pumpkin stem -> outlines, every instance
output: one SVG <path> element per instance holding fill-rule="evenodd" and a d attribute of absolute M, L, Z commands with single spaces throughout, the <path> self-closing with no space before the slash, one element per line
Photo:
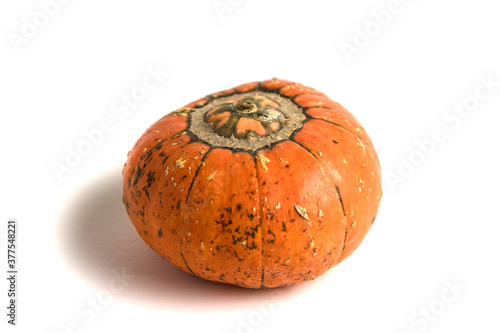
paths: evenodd
<path fill-rule="evenodd" d="M 259 108 L 258 107 L 254 101 L 248 99 L 244 99 L 237 102 L 234 107 L 235 111 L 239 113 L 243 113 L 244 114 L 257 112 Z"/>

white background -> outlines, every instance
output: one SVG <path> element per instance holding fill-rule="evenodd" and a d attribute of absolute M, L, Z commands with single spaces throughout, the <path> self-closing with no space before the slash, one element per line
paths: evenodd
<path fill-rule="evenodd" d="M 5 277 L 0 285 L 1 330 L 11 332 L 118 332 L 122 331 L 177 332 L 499 332 L 500 290 L 499 255 L 499 168 L 500 50 L 498 9 L 491 0 L 459 1 L 401 0 L 395 11 L 389 1 L 304 1 L 220 0 L 227 10 L 217 12 L 213 0 L 195 1 L 63 1 L 45 23 L 40 1 L 3 1 L 0 7 L 0 76 L 1 144 L 0 201 L 2 269 L 5 273 L 7 218 L 18 218 L 18 326 L 6 325 L 7 286 Z M 148 248 L 137 235 L 121 203 L 121 169 L 129 149 L 146 128 L 163 115 L 209 93 L 244 83 L 274 77 L 300 82 L 320 90 L 349 109 L 364 126 L 377 148 L 384 173 L 384 195 L 377 220 L 362 245 L 351 257 L 316 280 L 295 287 L 272 290 L 249 290 L 205 281 L 178 271 Z M 107 118 L 113 126 L 80 162 L 58 180 L 53 164 L 65 162 L 69 152 L 86 140 L 84 133 L 97 128 Z M 155 89 L 129 113 L 115 112 L 122 95 L 138 88 L 147 74 L 147 67 L 169 73 Z M 129 278 L 118 288 L 111 288 L 115 274 L 125 269 Z M 435 131 L 441 132 L 441 142 L 428 143 Z M 350 56 L 341 51 L 348 44 L 358 49 Z M 453 108 L 465 104 L 467 109 L 461 117 Z M 375 14 L 392 8 L 391 18 Z M 488 87 L 480 81 L 489 79 L 495 83 Z M 367 29 L 370 36 L 364 38 L 359 31 Z M 29 21 L 39 26 L 29 30 Z M 423 149 L 415 142 L 426 142 Z"/>

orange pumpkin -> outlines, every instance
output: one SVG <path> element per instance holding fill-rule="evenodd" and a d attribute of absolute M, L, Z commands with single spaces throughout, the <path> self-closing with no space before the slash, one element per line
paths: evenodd
<path fill-rule="evenodd" d="M 153 250 L 182 270 L 205 279 L 251 288 L 269 288 L 290 285 L 314 279 L 353 253 L 373 224 L 382 194 L 380 164 L 371 140 L 356 119 L 339 104 L 312 88 L 284 80 L 274 79 L 268 81 L 248 83 L 207 96 L 161 118 L 144 133 L 129 153 L 123 174 L 123 200 L 130 218 L 142 238 Z"/>

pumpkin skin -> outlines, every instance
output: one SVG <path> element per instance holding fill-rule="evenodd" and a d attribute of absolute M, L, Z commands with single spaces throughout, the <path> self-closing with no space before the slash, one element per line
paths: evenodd
<path fill-rule="evenodd" d="M 318 277 L 353 253 L 374 223 L 382 194 L 380 163 L 372 143 L 362 126 L 345 108 L 314 89 L 293 82 L 275 79 L 250 83 L 209 95 L 163 117 L 143 134 L 130 151 L 123 172 L 123 199 L 128 215 L 143 240 L 155 251 L 181 270 L 205 279 L 256 289 L 292 285 Z"/>

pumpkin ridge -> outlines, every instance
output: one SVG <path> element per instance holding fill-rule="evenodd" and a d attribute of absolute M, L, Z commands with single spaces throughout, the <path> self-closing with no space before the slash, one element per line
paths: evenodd
<path fill-rule="evenodd" d="M 316 161 L 317 161 L 319 166 L 328 173 L 328 174 L 331 178 L 333 183 L 334 183 L 337 194 L 337 197 L 340 203 L 344 217 L 346 216 L 345 208 L 341 194 L 337 184 L 336 184 L 332 175 L 329 169 L 325 167 L 323 162 L 317 158 L 317 156 L 301 143 L 295 140 L 291 140 L 297 144 L 304 149 L 311 155 L 313 156 Z"/>
<path fill-rule="evenodd" d="M 187 261 L 184 256 L 183 251 L 183 239 L 185 236 L 185 212 L 187 211 L 188 205 L 187 205 L 191 192 L 193 185 L 194 184 L 196 180 L 200 170 L 209 154 L 212 150 L 214 148 L 210 146 L 210 147 L 200 160 L 200 164 L 196 170 L 190 185 L 187 193 L 183 211 L 184 215 L 183 219 L 182 217 L 182 222 L 180 242 L 181 255 L 188 270 L 194 275 L 196 275 L 191 269 L 188 264 Z"/>
<path fill-rule="evenodd" d="M 184 262 L 187 268 L 191 274 L 195 275 L 195 274 L 189 266 L 186 260 L 182 251 L 181 252 L 180 254 L 183 259 Z M 182 248 L 182 243 L 183 245 L 182 237 L 181 239 L 181 250 Z"/>
<path fill-rule="evenodd" d="M 342 197 L 340 193 L 340 191 L 337 185 L 335 185 L 336 190 L 339 200 L 340 201 L 343 212 L 343 215 L 346 216 L 345 208 L 344 205 Z"/>
<path fill-rule="evenodd" d="M 345 227 L 345 232 L 343 244 L 343 248 L 342 249 L 339 257 L 336 262 L 331 266 L 334 266 L 340 262 L 343 258 L 342 257 L 345 250 L 347 238 L 348 233 L 347 224 Z"/>
<path fill-rule="evenodd" d="M 150 158 L 155 150 L 160 150 L 164 143 L 172 138 L 173 137 L 169 137 L 169 138 L 163 140 L 159 142 L 148 150 L 147 152 L 140 157 L 138 162 L 137 165 Z M 139 180 L 142 175 L 142 171 L 148 162 L 149 161 L 145 161 L 143 166 L 142 168 L 139 166 L 133 171 L 128 183 L 128 186 L 129 190 L 132 185 L 134 185 L 135 186 Z"/>
<path fill-rule="evenodd" d="M 333 177 L 329 169 L 325 167 L 322 161 L 318 159 L 316 155 L 313 153 L 306 147 L 299 142 L 294 140 L 291 140 L 295 143 L 296 143 L 314 157 L 320 167 L 327 172 L 335 186 L 337 197 L 340 203 L 344 217 L 346 217 L 346 214 L 344 205 L 342 197 L 339 190 L 338 186 L 335 182 Z M 338 260 L 337 258 L 336 264 L 342 257 L 342 255 L 345 249 L 346 242 L 348 233 L 347 225 L 344 226 L 345 230 L 345 234 L 343 243 L 343 247 L 340 254 Z"/>
<path fill-rule="evenodd" d="M 201 162 L 195 172 L 195 174 L 188 190 L 188 191 L 185 202 L 186 203 L 188 202 L 193 184 L 194 184 L 197 177 L 201 168 L 204 164 L 204 162 L 208 155 L 213 149 L 213 147 L 210 147 L 206 153 L 203 156 L 200 161 Z"/>
<path fill-rule="evenodd" d="M 253 154 L 252 155 L 255 169 L 256 173 L 257 183 L 257 204 L 259 216 L 259 221 L 258 228 L 260 229 L 261 233 L 261 245 L 260 254 L 261 260 L 261 282 L 260 289 L 261 289 L 265 288 L 264 283 L 265 274 L 264 265 L 263 254 L 264 242 L 264 238 L 262 228 L 262 224 L 261 197 L 261 185 L 259 169 L 257 166 L 257 153 Z"/>
<path fill-rule="evenodd" d="M 366 145 L 371 147 L 370 142 L 369 144 L 366 140 L 356 133 L 341 125 L 337 123 L 329 121 L 324 119 L 318 118 L 310 117 L 310 119 L 326 122 L 339 127 L 354 135 L 365 143 Z"/>
<path fill-rule="evenodd" d="M 346 132 L 346 135 L 352 135 L 357 138 L 364 143 L 366 149 L 367 147 L 370 148 L 370 152 L 376 161 L 377 165 L 378 165 L 378 169 L 380 169 L 380 161 L 373 145 L 371 142 L 367 142 L 364 138 L 359 135 L 351 130 L 337 123 L 329 121 L 324 119 L 312 117 L 305 113 L 307 120 L 303 122 L 304 126 L 307 122 L 314 120 L 312 121 L 317 121 L 324 122 L 330 124 L 331 124 L 340 128 Z M 291 138 L 295 141 L 294 135 L 299 132 L 301 131 L 299 129 L 298 131 L 294 131 L 293 136 L 291 134 Z M 367 136 L 368 140 L 370 140 L 369 136 L 368 138 Z M 366 130 L 365 133 L 366 135 Z M 334 142 L 337 143 L 339 142 Z"/>
<path fill-rule="evenodd" d="M 287 85 L 280 88 L 279 89 L 279 94 L 283 96 L 292 100 L 299 96 L 304 94 L 308 94 L 320 96 L 322 95 L 326 97 L 327 97 L 324 93 L 298 83 L 291 83 Z M 306 89 L 312 89 L 312 91 L 304 91 L 294 95 L 287 95 L 281 91 L 285 89 L 292 86 L 298 86 L 302 87 Z"/>

